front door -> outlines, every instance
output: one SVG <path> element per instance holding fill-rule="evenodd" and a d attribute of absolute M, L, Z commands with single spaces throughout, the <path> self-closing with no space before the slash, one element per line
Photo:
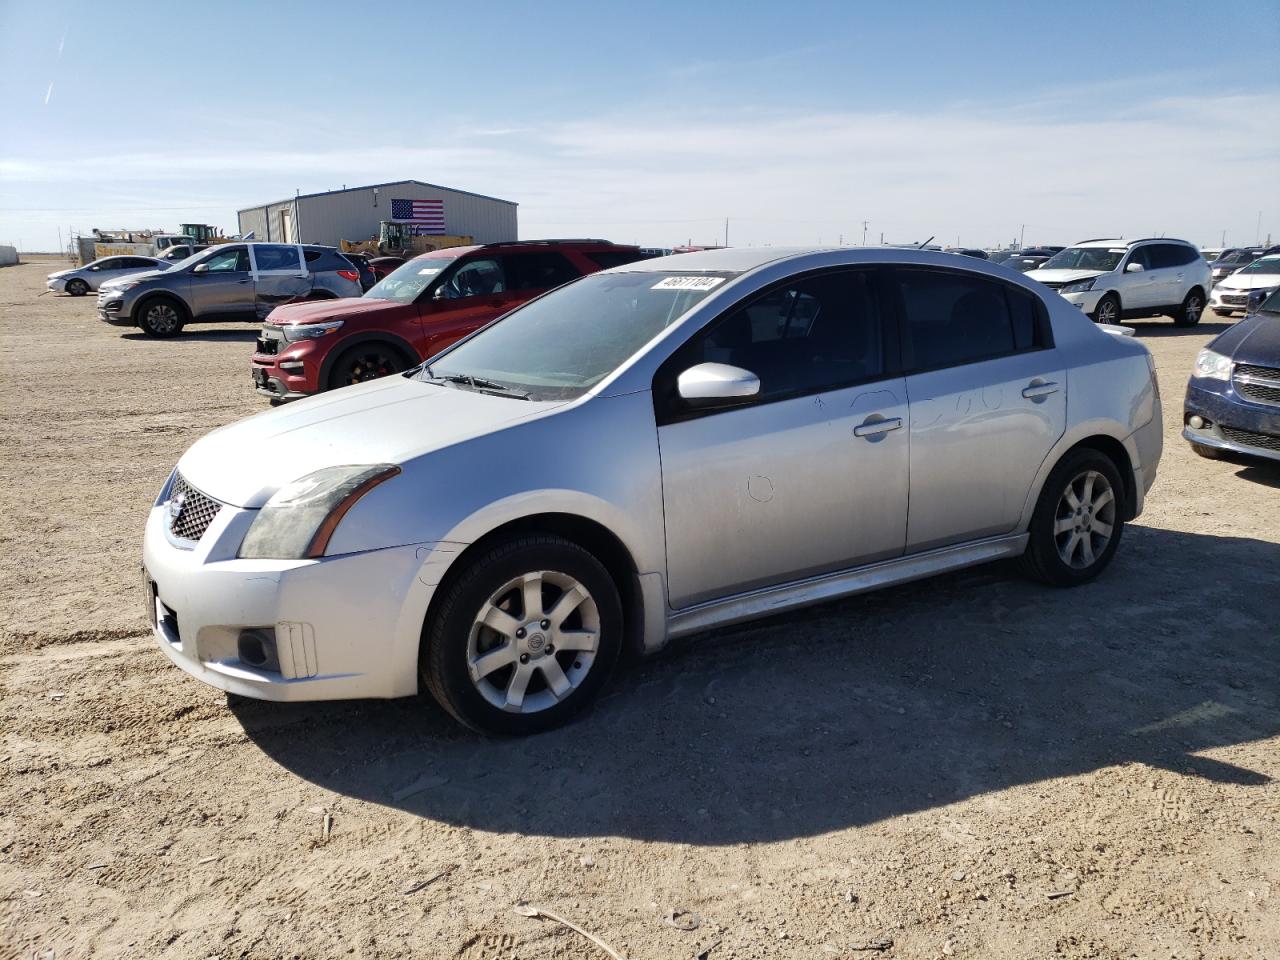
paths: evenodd
<path fill-rule="evenodd" d="M 429 289 L 419 305 L 423 324 L 423 341 L 415 346 L 426 359 L 505 312 L 513 303 L 502 259 L 495 257 L 476 257 L 466 259 L 447 270 L 442 283 Z M 414 263 L 429 263 L 429 261 L 410 261 Z"/>
<path fill-rule="evenodd" d="M 906 392 L 902 377 L 889 374 L 874 272 L 844 270 L 786 283 L 711 323 L 665 363 L 656 386 L 667 548 L 669 602 L 673 608 L 902 554 L 906 532 L 908 461 Z M 682 370 L 702 362 L 724 363 L 750 370 L 762 380 L 759 396 L 744 405 L 712 411 L 689 409 L 674 394 L 671 385 Z"/>
<path fill-rule="evenodd" d="M 903 358 L 910 409 L 910 503 L 906 543 L 907 553 L 1012 532 L 1019 522 L 1032 482 L 1048 453 L 1065 430 L 1067 385 L 1065 366 L 1053 344 L 1046 311 L 1033 294 L 1023 288 L 972 274 L 932 268 L 899 268 L 895 270 L 903 320 Z"/>
<path fill-rule="evenodd" d="M 1144 310 L 1156 305 L 1158 301 L 1157 286 L 1159 279 L 1156 271 L 1149 260 L 1147 248 L 1139 247 L 1131 251 L 1122 263 L 1118 284 L 1123 310 L 1137 309 Z M 1143 269 L 1131 270 L 1131 266 L 1136 264 Z"/>
<path fill-rule="evenodd" d="M 205 268 L 191 271 L 190 293 L 193 318 L 199 320 L 227 319 L 251 321 L 255 319 L 255 286 L 251 271 L 248 251 L 246 246 L 229 246 L 218 251 L 197 266 Z"/>

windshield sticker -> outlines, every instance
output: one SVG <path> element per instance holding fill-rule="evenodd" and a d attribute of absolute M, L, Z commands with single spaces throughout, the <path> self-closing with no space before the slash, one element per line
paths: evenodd
<path fill-rule="evenodd" d="M 442 268 L 429 267 L 418 270 L 418 275 L 423 276 L 433 276 L 441 272 Z"/>
<path fill-rule="evenodd" d="M 674 276 L 665 278 L 654 285 L 651 289 L 658 290 L 693 290 L 700 291 L 709 290 L 724 282 L 725 278 L 708 276 Z"/>
<path fill-rule="evenodd" d="M 1121 254 L 1125 253 L 1127 249 L 1121 248 L 1111 248 L 1113 249 L 1108 249 L 1107 253 Z"/>

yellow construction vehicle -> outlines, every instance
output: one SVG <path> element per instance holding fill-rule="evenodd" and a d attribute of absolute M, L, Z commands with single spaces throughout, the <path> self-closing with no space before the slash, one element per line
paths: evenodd
<path fill-rule="evenodd" d="M 371 256 L 397 256 L 408 257 L 435 250 L 475 244 L 472 236 L 442 235 L 425 235 L 416 233 L 412 224 L 394 221 L 380 221 L 378 237 L 360 241 L 339 240 L 341 253 L 359 253 Z"/>

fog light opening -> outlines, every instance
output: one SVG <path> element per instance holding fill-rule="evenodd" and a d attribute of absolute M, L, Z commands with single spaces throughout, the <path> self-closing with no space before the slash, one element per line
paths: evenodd
<path fill-rule="evenodd" d="M 251 667 L 279 672 L 279 661 L 273 628 L 243 630 L 238 637 L 237 652 L 241 662 Z"/>
<path fill-rule="evenodd" d="M 1205 425 L 1205 421 L 1200 415 L 1193 415 L 1189 420 L 1189 425 L 1194 429 L 1202 429 Z"/>

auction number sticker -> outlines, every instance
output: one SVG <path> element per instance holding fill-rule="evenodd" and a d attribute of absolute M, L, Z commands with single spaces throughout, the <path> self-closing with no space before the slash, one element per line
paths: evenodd
<path fill-rule="evenodd" d="M 671 276 L 663 279 L 654 285 L 651 289 L 658 290 L 689 290 L 702 291 L 709 290 L 724 282 L 725 278 L 709 276 Z"/>

